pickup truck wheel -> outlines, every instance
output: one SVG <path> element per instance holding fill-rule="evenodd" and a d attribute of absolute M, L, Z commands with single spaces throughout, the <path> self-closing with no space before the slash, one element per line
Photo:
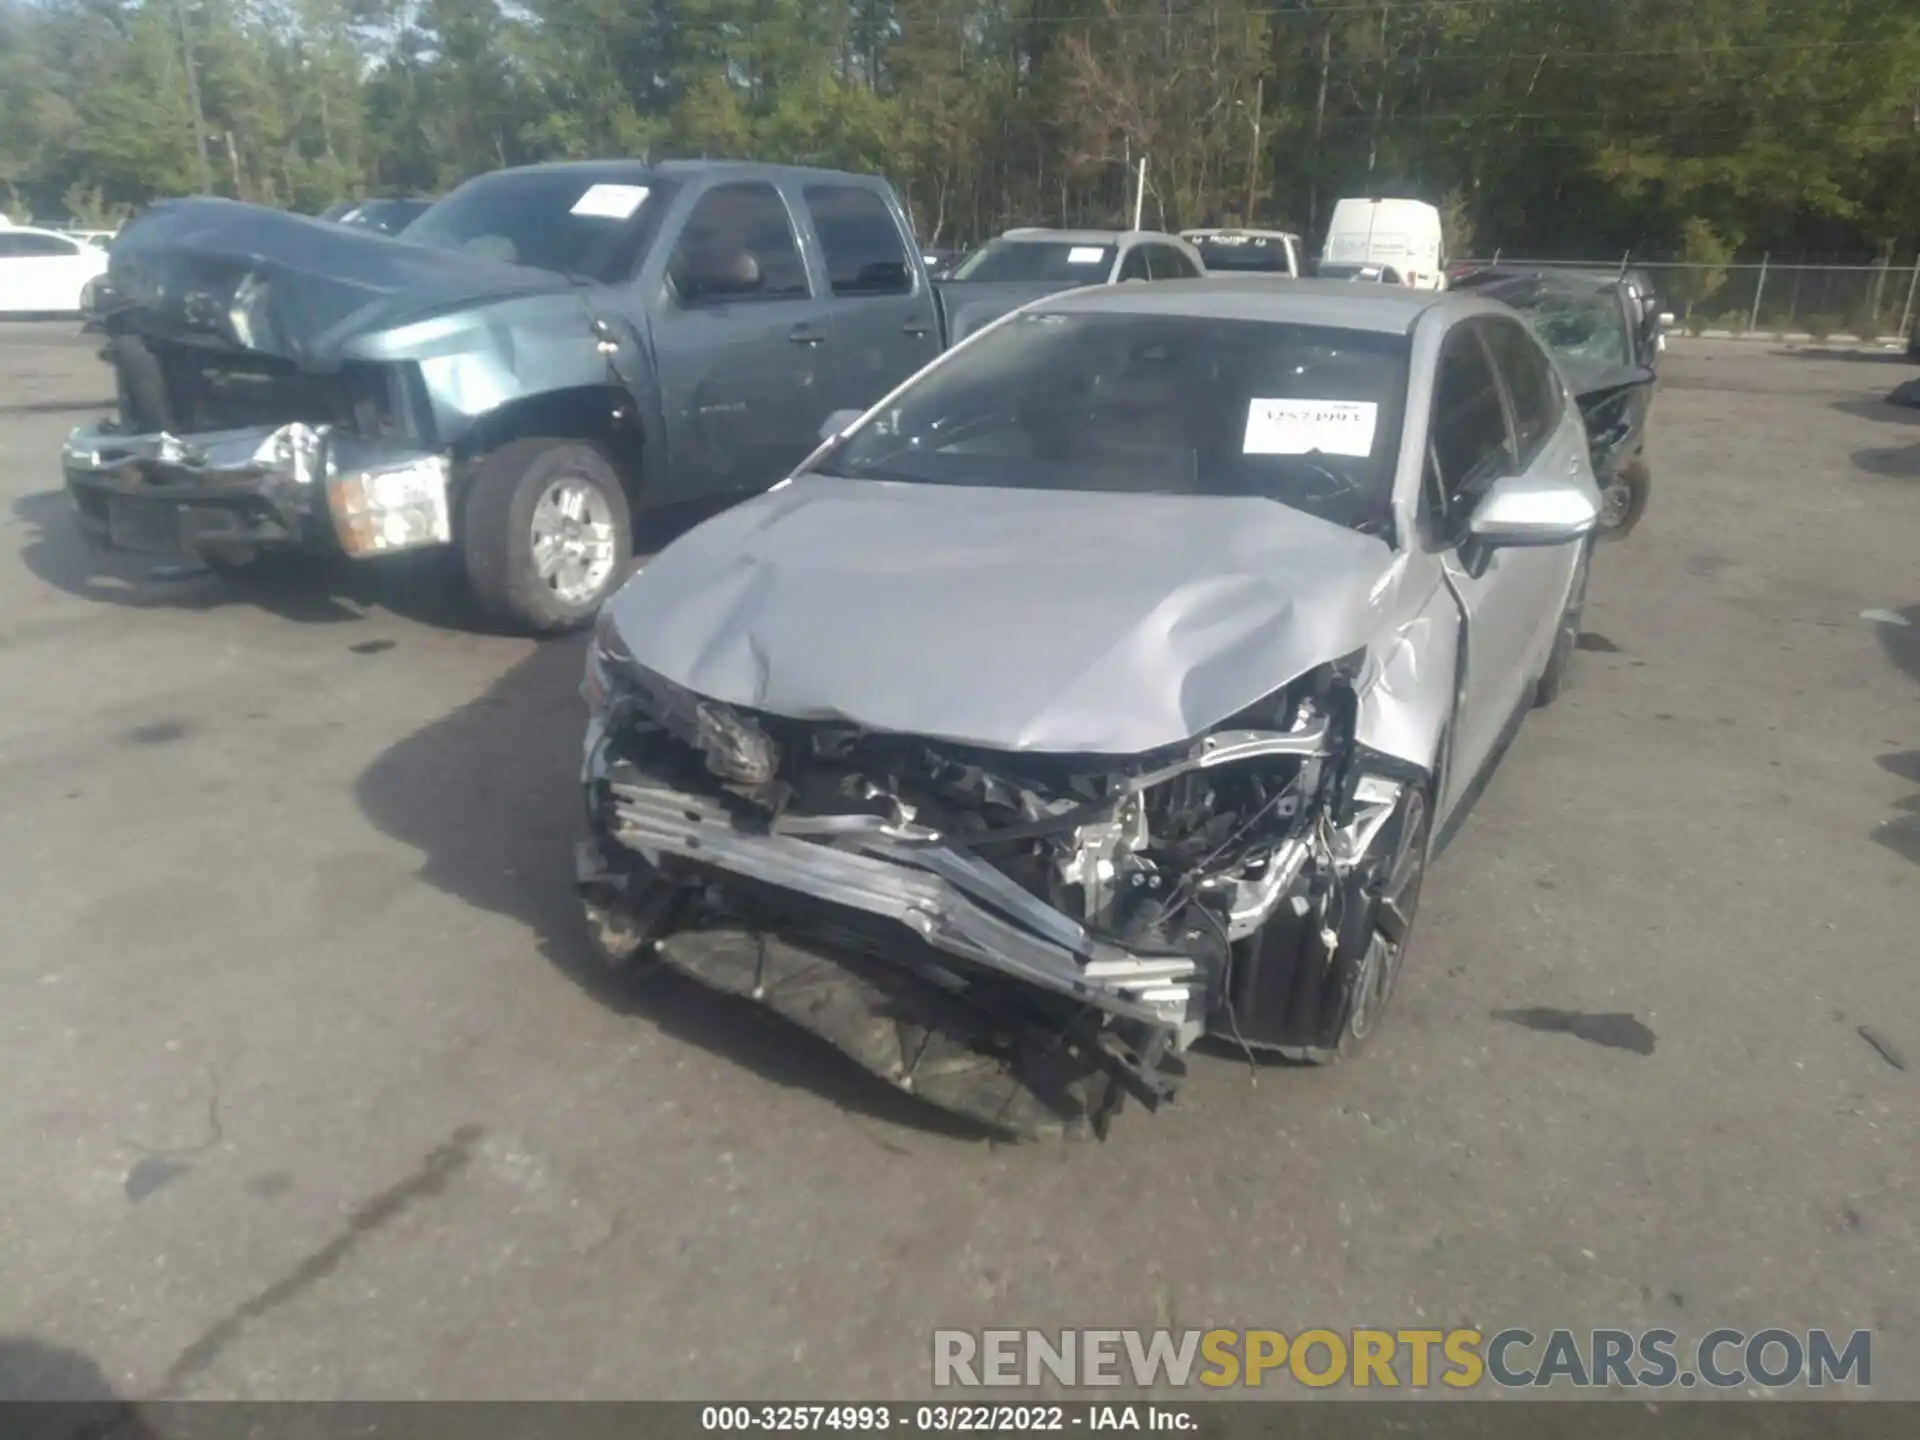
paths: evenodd
<path fill-rule="evenodd" d="M 532 439 L 513 442 L 484 457 L 469 482 L 461 519 L 461 545 L 471 591 L 483 611 L 495 621 L 527 634 L 555 634 L 584 626 L 624 576 L 632 547 L 632 516 L 619 479 L 602 450 L 586 442 Z"/>

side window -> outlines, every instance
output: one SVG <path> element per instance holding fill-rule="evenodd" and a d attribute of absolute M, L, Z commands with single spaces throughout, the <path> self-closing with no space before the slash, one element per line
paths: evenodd
<path fill-rule="evenodd" d="M 885 201 L 871 189 L 848 185 L 806 186 L 802 195 L 825 255 L 833 293 L 838 296 L 907 295 L 913 288 L 913 271 L 897 225 Z"/>
<path fill-rule="evenodd" d="M 1451 530 L 1485 488 L 1511 461 L 1511 444 L 1499 386 L 1485 348 L 1473 327 L 1462 327 L 1450 334 L 1439 359 L 1429 436 L 1429 468 L 1443 523 Z"/>
<path fill-rule="evenodd" d="M 1148 247 L 1151 272 L 1155 280 L 1197 278 L 1200 272 L 1192 266 L 1183 253 L 1168 245 L 1155 245 Z"/>
<path fill-rule="evenodd" d="M 668 264 L 668 274 L 683 303 L 806 298 L 810 293 L 805 267 L 786 205 L 773 185 L 755 181 L 719 185 L 697 200 Z"/>
<path fill-rule="evenodd" d="M 20 243 L 25 237 L 0 231 L 0 259 L 16 258 L 23 253 L 20 247 Z"/>
<path fill-rule="evenodd" d="M 1561 416 L 1561 391 L 1547 358 L 1524 328 L 1508 319 L 1488 322 L 1485 335 L 1513 404 L 1513 417 L 1519 464 L 1529 465 L 1558 426 Z"/>
<path fill-rule="evenodd" d="M 1140 280 L 1144 281 L 1153 278 L 1149 265 L 1148 248 L 1144 246 L 1134 246 L 1126 255 L 1117 278 L 1119 281 Z"/>
<path fill-rule="evenodd" d="M 17 244 L 16 254 L 33 257 L 70 257 L 79 253 L 78 243 L 55 236 L 29 233 L 13 237 Z"/>

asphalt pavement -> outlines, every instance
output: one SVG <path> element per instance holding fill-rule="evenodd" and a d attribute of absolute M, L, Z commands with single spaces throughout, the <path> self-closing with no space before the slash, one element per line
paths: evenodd
<path fill-rule="evenodd" d="M 56 459 L 65 428 L 106 409 L 108 375 L 64 325 L 0 325 L 0 1393 L 62 1393 L 84 1383 L 133 1397 L 911 1397 L 927 1391 L 934 1327 L 1457 1326 L 1873 1329 L 1875 1392 L 1920 1398 L 1920 545 L 1920 414 L 1876 403 L 1911 367 L 1882 356 L 1676 340 L 1653 419 L 1654 501 L 1640 533 L 1601 552 L 1573 687 L 1532 719 L 1428 888 L 1410 967 L 1378 1045 L 1359 1062 L 1318 1071 L 1202 1056 L 1176 1109 L 1126 1115 L 1105 1144 L 996 1146 L 946 1123 L 764 1015 L 676 983 L 611 988 L 592 978 L 570 900 L 581 646 L 474 634 L 441 565 L 299 570 L 257 593 L 87 546 L 70 526 Z"/>

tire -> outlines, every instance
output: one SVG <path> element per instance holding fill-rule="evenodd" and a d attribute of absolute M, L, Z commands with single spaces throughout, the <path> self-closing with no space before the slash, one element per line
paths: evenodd
<path fill-rule="evenodd" d="M 1567 686 L 1580 637 L 1591 563 L 1591 546 L 1583 551 L 1548 661 L 1536 685 L 1534 707 L 1539 708 L 1552 704 Z"/>
<path fill-rule="evenodd" d="M 1311 1052 L 1306 1058 L 1321 1064 L 1350 1059 L 1359 1054 L 1378 1032 L 1405 966 L 1431 845 L 1432 796 L 1425 788 L 1409 787 L 1402 794 L 1399 812 L 1382 832 L 1383 860 L 1365 886 L 1365 908 L 1355 923 L 1343 924 L 1334 964 L 1340 969 L 1345 994 L 1340 1032 L 1333 1049 Z"/>
<path fill-rule="evenodd" d="M 1599 539 L 1610 542 L 1624 539 L 1638 524 L 1646 511 L 1650 494 L 1650 471 L 1643 456 L 1637 455 L 1620 469 L 1607 487 L 1603 487 L 1603 501 L 1609 490 L 1617 486 L 1624 488 L 1625 496 L 1613 520 L 1608 523 L 1603 510 L 1603 522 L 1597 532 Z"/>
<path fill-rule="evenodd" d="M 514 440 L 480 460 L 469 480 L 461 510 L 458 536 L 471 593 L 488 620 L 520 634 L 549 635 L 577 629 L 590 621 L 607 595 L 624 579 L 632 550 L 632 514 L 621 482 L 604 452 L 589 442 L 549 439 Z M 536 552 L 536 521 L 567 507 L 558 495 L 580 495 L 587 508 L 577 520 L 569 513 L 560 519 L 578 527 L 557 545 L 610 546 L 587 561 L 572 552 L 547 570 Z"/>
<path fill-rule="evenodd" d="M 110 341 L 106 348 L 115 376 L 117 405 L 122 424 L 130 434 L 175 429 L 171 405 L 167 393 L 164 376 L 158 361 L 136 336 L 120 336 Z"/>

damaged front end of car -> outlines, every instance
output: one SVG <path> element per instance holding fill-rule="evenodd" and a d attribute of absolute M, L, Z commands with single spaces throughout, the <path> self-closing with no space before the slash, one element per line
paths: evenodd
<path fill-rule="evenodd" d="M 80 526 L 115 548 L 242 559 L 259 549 L 311 545 L 325 537 L 350 556 L 361 557 L 447 543 L 451 540 L 450 459 L 401 440 L 371 438 L 336 427 L 295 422 L 179 436 L 165 431 L 135 435 L 113 426 L 83 426 L 68 435 L 62 454 L 64 476 Z"/>
<path fill-rule="evenodd" d="M 1367 951 L 1368 898 L 1412 772 L 1355 742 L 1360 653 L 1302 676 L 1257 705 L 1183 744 L 1135 757 L 1014 753 L 745 710 L 693 694 L 636 665 L 610 624 L 595 634 L 584 691 L 591 715 L 583 772 L 591 837 L 580 846 L 578 883 L 595 948 L 619 966 L 659 960 L 714 989 L 749 997 L 825 1039 L 891 1084 L 1000 1133 L 1025 1137 L 1104 1126 L 1128 1097 L 1154 1110 L 1174 1096 L 1185 1055 L 1209 1031 L 1238 1046 L 1314 1056 L 1333 1047 L 1367 984 L 1353 958 Z"/>

